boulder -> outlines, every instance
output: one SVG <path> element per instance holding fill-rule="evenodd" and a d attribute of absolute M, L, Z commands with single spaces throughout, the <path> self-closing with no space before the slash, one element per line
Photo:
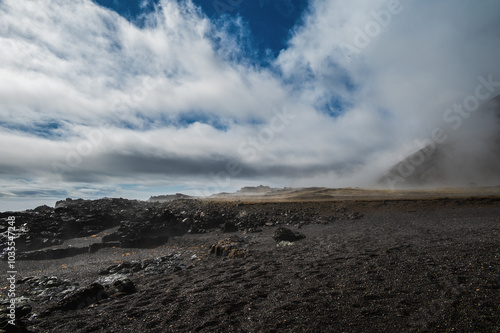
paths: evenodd
<path fill-rule="evenodd" d="M 55 310 L 64 310 L 64 311 L 81 309 L 109 297 L 104 288 L 100 283 L 94 283 L 89 286 L 78 290 L 59 301 L 56 306 L 49 309 L 48 312 L 51 312 Z"/>
<path fill-rule="evenodd" d="M 113 287 L 116 288 L 117 292 L 120 293 L 127 294 L 131 294 L 137 292 L 136 288 L 134 284 L 130 279 L 126 278 L 127 279 L 121 279 L 117 280 L 113 283 Z"/>
<path fill-rule="evenodd" d="M 209 252 L 219 256 L 227 257 L 232 259 L 235 258 L 245 258 L 251 255 L 249 251 L 246 243 L 243 239 L 238 236 L 233 236 L 223 240 L 219 241 L 211 245 L 209 249 Z"/>
<path fill-rule="evenodd" d="M 282 227 L 276 229 L 273 235 L 273 239 L 278 243 L 284 241 L 292 242 L 300 240 L 306 238 L 306 236 L 299 232 L 290 230 L 290 229 Z"/>

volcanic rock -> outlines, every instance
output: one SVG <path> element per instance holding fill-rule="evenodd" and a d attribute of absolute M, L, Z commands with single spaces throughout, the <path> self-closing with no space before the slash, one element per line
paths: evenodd
<path fill-rule="evenodd" d="M 75 310 L 80 309 L 97 302 L 101 300 L 109 297 L 104 288 L 101 284 L 97 283 L 90 284 L 91 285 L 77 291 L 66 297 L 56 304 L 57 305 L 49 309 L 48 312 L 51 312 L 55 310 Z"/>
<path fill-rule="evenodd" d="M 123 262 L 123 263 L 115 265 L 110 266 L 99 273 L 100 275 L 117 274 L 129 274 L 140 271 L 140 270 L 144 269 L 143 265 L 139 262 Z"/>
<path fill-rule="evenodd" d="M 223 240 L 219 241 L 211 245 L 208 252 L 215 254 L 219 256 L 224 256 L 230 258 L 245 258 L 251 255 L 247 247 L 246 243 L 241 237 L 237 236 L 233 236 Z"/>
<path fill-rule="evenodd" d="M 8 307 L 10 305 L 10 301 L 0 305 L 0 332 L 6 332 L 10 333 L 19 332 L 27 333 L 31 332 L 27 330 L 24 323 L 21 319 L 31 313 L 32 309 L 31 305 L 27 304 L 17 304 L 15 307 L 15 326 L 8 323 L 13 319 L 9 315 L 11 311 Z"/>
<path fill-rule="evenodd" d="M 76 200 L 68 199 L 56 203 L 55 208 L 40 206 L 34 209 L 21 212 L 6 212 L 0 213 L 0 249 L 6 248 L 7 238 L 5 232 L 8 228 L 7 217 L 16 216 L 17 230 L 16 249 L 19 253 L 25 251 L 32 251 L 51 246 L 62 244 L 64 240 L 92 235 L 109 228 L 117 226 L 124 218 L 149 217 L 145 212 L 148 203 L 132 200 L 103 198 L 99 200 Z"/>
<path fill-rule="evenodd" d="M 25 286 L 25 290 L 22 294 L 24 299 L 28 301 L 43 304 L 52 301 L 56 301 L 60 300 L 69 294 L 77 290 L 78 288 L 78 284 L 69 280 L 61 279 L 57 277 L 40 276 L 40 277 L 33 276 L 18 280 L 16 283 Z"/>
<path fill-rule="evenodd" d="M 281 228 L 276 229 L 273 235 L 273 239 L 278 243 L 282 241 L 287 241 L 292 242 L 300 240 L 306 237 L 306 236 L 299 232 L 293 231 L 287 228 L 279 227 Z"/>
<path fill-rule="evenodd" d="M 127 278 L 128 279 L 121 279 L 114 282 L 113 285 L 117 290 L 118 292 L 126 294 L 131 294 L 137 292 L 136 288 L 132 281 L 131 280 Z"/>

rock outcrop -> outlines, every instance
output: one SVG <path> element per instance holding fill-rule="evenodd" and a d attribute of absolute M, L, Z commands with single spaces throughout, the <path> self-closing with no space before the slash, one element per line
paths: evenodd
<path fill-rule="evenodd" d="M 209 252 L 219 256 L 227 257 L 231 259 L 238 258 L 245 258 L 251 255 L 249 251 L 247 241 L 236 235 L 217 242 L 213 244 L 209 247 Z"/>
<path fill-rule="evenodd" d="M 273 239 L 278 243 L 284 241 L 292 242 L 300 240 L 306 238 L 306 236 L 299 232 L 290 230 L 291 229 L 281 227 L 277 229 L 276 229 L 273 235 Z"/>
<path fill-rule="evenodd" d="M 325 215 L 315 210 L 299 207 L 293 203 L 270 204 L 265 212 L 251 204 L 194 200 L 179 200 L 168 202 L 148 202 L 133 200 L 105 198 L 98 200 L 67 199 L 56 203 L 55 208 L 44 206 L 21 212 L 0 212 L 0 251 L 4 250 L 0 255 L 5 259 L 8 237 L 8 216 L 15 216 L 18 224 L 16 234 L 16 260 L 41 260 L 56 259 L 95 252 L 108 247 L 137 248 L 153 248 L 168 243 L 170 238 L 187 234 L 195 234 L 218 230 L 227 233 L 242 231 L 248 233 L 261 232 L 261 228 L 286 225 L 301 226 L 310 223 L 330 223 L 337 219 L 355 219 L 363 216 L 351 211 L 344 210 L 335 215 Z"/>

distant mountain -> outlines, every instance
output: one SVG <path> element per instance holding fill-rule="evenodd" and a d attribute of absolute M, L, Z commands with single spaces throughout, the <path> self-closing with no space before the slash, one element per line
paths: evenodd
<path fill-rule="evenodd" d="M 466 116 L 451 112 L 447 113 L 448 127 L 442 127 L 445 132 L 441 132 L 437 141 L 433 138 L 429 138 L 421 145 L 420 149 L 395 165 L 379 179 L 379 185 L 398 188 L 406 187 L 453 186 L 479 186 L 500 185 L 500 96 L 499 96 L 481 105 L 476 111 L 462 113 Z"/>
<path fill-rule="evenodd" d="M 191 199 L 195 199 L 196 197 L 191 196 L 180 193 L 177 193 L 173 195 L 165 195 L 155 196 L 151 196 L 148 201 L 153 202 L 167 202 L 176 200 Z"/>
<path fill-rule="evenodd" d="M 239 194 L 263 194 L 271 191 L 272 190 L 271 187 L 267 186 L 259 185 L 260 186 L 252 187 L 251 186 L 243 187 L 236 192 Z"/>

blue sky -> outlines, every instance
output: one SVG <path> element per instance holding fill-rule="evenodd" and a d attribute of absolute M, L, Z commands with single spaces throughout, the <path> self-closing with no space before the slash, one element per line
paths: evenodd
<path fill-rule="evenodd" d="M 474 92 L 480 76 L 500 81 L 500 24 L 497 17 L 500 5 L 496 0 L 439 1 L 381 0 L 147 0 L 141 1 L 91 0 L 3 0 L 0 5 L 0 210 L 20 209 L 69 197 L 78 198 L 121 197 L 146 199 L 150 196 L 175 192 L 202 195 L 235 190 L 246 185 L 297 186 L 372 186 L 397 160 L 418 149 L 417 140 L 424 140 L 436 127 L 449 125 L 442 117 L 448 109 Z"/>
<path fill-rule="evenodd" d="M 245 41 L 257 55 L 252 59 L 261 65 L 266 65 L 265 59 L 277 56 L 281 50 L 285 48 L 292 34 L 291 30 L 297 25 L 301 23 L 301 19 L 308 7 L 308 0 L 256 0 L 252 1 L 246 0 L 193 0 L 194 4 L 198 6 L 213 22 L 225 22 L 239 18 L 243 21 L 246 31 Z M 149 0 L 140 1 L 96 0 L 95 3 L 114 11 L 138 26 L 143 27 L 146 21 L 147 14 L 153 12 L 159 4 L 158 0 Z M 231 32 L 236 33 L 241 27 L 233 26 Z"/>

